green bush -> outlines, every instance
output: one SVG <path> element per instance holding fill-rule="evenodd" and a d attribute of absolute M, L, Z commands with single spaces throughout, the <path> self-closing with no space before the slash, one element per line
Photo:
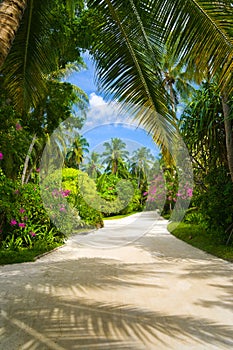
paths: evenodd
<path fill-rule="evenodd" d="M 56 229 L 49 218 L 41 200 L 39 187 L 38 185 L 29 183 L 22 186 L 17 181 L 13 181 L 5 177 L 1 171 L 0 176 L 0 231 L 1 229 L 0 243 L 3 248 L 12 250 L 19 249 L 23 247 L 33 247 L 37 241 L 43 241 L 48 243 L 61 242 L 64 240 L 64 236 Z"/>
<path fill-rule="evenodd" d="M 64 168 L 61 173 L 60 171 L 56 171 L 43 180 L 42 185 L 43 190 L 42 195 L 45 204 L 51 216 L 54 217 L 55 222 L 62 231 L 71 232 L 81 227 L 88 226 L 103 227 L 103 221 L 101 213 L 96 209 L 93 200 L 96 193 L 95 185 L 86 173 L 76 169 L 68 168 Z"/>
<path fill-rule="evenodd" d="M 129 180 L 124 180 L 113 174 L 104 174 L 99 177 L 97 184 L 97 188 L 100 198 L 99 200 L 101 204 L 100 210 L 104 213 L 105 216 L 109 216 L 117 214 L 127 214 L 132 212 L 139 211 L 143 209 L 145 200 L 142 196 L 141 191 L 137 188 L 137 184 L 136 180 L 128 179 Z"/>
<path fill-rule="evenodd" d="M 196 200 L 196 204 L 199 208 L 200 212 L 201 213 L 206 224 L 207 230 L 218 236 L 222 242 L 226 242 L 229 234 L 226 230 L 232 225 L 233 221 L 233 185 L 230 177 L 227 171 L 224 167 L 219 167 L 211 170 L 205 179 L 205 185 L 207 189 L 205 192 L 200 194 Z"/>

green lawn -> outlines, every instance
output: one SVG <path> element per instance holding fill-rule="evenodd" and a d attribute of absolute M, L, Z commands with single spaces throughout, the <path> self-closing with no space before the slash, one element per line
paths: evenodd
<path fill-rule="evenodd" d="M 216 238 L 212 235 L 207 233 L 204 228 L 198 225 L 184 223 L 180 223 L 179 226 L 172 231 L 173 226 L 174 228 L 174 223 L 170 223 L 168 226 L 168 230 L 175 236 L 180 239 L 196 247 L 213 255 L 229 261 L 233 262 L 233 244 L 227 246 L 218 242 Z"/>
<path fill-rule="evenodd" d="M 63 244 L 54 243 L 54 244 L 44 248 L 38 249 L 26 249 L 28 248 L 21 249 L 17 251 L 9 250 L 0 250 L 0 265 L 12 264 L 17 263 L 28 262 L 35 261 L 35 258 L 40 255 L 50 251 L 62 245 Z"/>
<path fill-rule="evenodd" d="M 132 215 L 137 213 L 139 212 L 133 212 L 126 214 L 122 215 L 118 215 L 106 217 L 104 217 L 104 220 L 110 220 L 121 219 Z"/>

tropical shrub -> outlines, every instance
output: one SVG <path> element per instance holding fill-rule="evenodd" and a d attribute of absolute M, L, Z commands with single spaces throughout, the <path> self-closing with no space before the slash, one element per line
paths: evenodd
<path fill-rule="evenodd" d="M 233 184 L 229 175 L 227 172 L 226 168 L 223 166 L 213 169 L 209 170 L 209 172 L 205 179 L 205 184 L 206 190 L 201 192 L 197 198 L 196 203 L 203 217 L 206 224 L 207 231 L 208 231 L 218 236 L 221 241 L 225 243 L 229 235 L 229 230 L 233 225 Z"/>
<path fill-rule="evenodd" d="M 137 186 L 137 181 L 133 179 L 124 180 L 120 178 L 115 174 L 109 174 L 103 173 L 97 181 L 97 189 L 100 197 L 101 209 L 105 216 L 115 215 L 116 213 L 121 214 L 127 214 L 135 211 L 139 211 L 143 209 L 145 200 L 142 196 L 141 192 Z"/>
<path fill-rule="evenodd" d="M 79 170 L 71 168 L 65 168 L 61 171 L 56 171 L 45 178 L 42 182 L 42 197 L 45 205 L 50 215 L 58 227 L 64 232 L 71 232 L 74 230 L 84 226 L 95 226 L 99 227 L 103 226 L 102 214 L 96 209 L 96 205 L 94 201 L 96 193 L 95 186 L 87 174 Z"/>
<path fill-rule="evenodd" d="M 48 245 L 55 242 L 60 243 L 64 241 L 64 235 L 61 234 L 52 223 L 43 205 L 40 195 L 39 185 L 30 183 L 22 186 L 17 181 L 13 181 L 5 177 L 1 170 L 0 177 L 0 245 L 5 248 L 14 249 L 18 249 L 24 247 L 32 247 L 42 241 Z"/>

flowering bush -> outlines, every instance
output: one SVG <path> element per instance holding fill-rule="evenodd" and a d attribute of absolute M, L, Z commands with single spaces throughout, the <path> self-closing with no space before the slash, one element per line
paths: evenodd
<path fill-rule="evenodd" d="M 39 186 L 35 184 L 27 184 L 23 186 L 19 185 L 19 183 L 6 178 L 0 170 L 0 245 L 13 249 L 23 247 L 31 247 L 43 237 L 44 242 L 49 241 L 51 244 L 51 229 L 53 234 L 53 242 L 61 242 L 64 240 L 64 236 L 56 229 L 49 218 L 41 200 Z"/>
<path fill-rule="evenodd" d="M 162 212 L 164 208 L 168 207 L 170 212 L 173 208 L 179 197 L 183 200 L 186 200 L 192 197 L 193 193 L 192 189 L 187 182 L 180 184 L 178 190 L 178 182 L 175 177 L 175 179 L 168 178 L 169 181 L 167 181 L 166 177 L 161 174 L 157 174 L 152 180 L 149 185 L 149 189 L 148 192 L 144 192 L 144 196 L 147 196 L 146 208 L 149 210 L 153 210 L 158 209 Z"/>
<path fill-rule="evenodd" d="M 99 227 L 103 226 L 102 214 L 96 210 L 94 206 L 88 205 L 88 199 L 94 198 L 95 188 L 88 182 L 92 181 L 87 174 L 79 170 L 70 168 L 64 168 L 61 175 L 59 171 L 56 171 L 45 178 L 42 182 L 42 196 L 50 215 L 56 224 L 62 231 L 71 232 L 78 228 L 85 226 L 95 226 Z M 84 197 L 81 188 L 81 186 L 86 189 Z"/>

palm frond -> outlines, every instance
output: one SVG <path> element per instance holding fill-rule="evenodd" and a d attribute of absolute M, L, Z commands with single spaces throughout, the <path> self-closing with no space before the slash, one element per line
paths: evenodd
<path fill-rule="evenodd" d="M 166 0 L 161 2 L 157 9 L 157 13 L 163 24 L 166 29 L 165 36 L 165 41 L 169 37 L 174 53 L 184 63 L 188 64 L 191 70 L 196 69 L 200 72 L 207 72 L 213 77 L 217 72 L 221 72 L 220 84 L 224 84 L 224 89 L 229 85 L 228 89 L 232 90 L 233 86 L 232 81 L 233 55 L 233 9 L 231 0 L 212 1 L 194 0 L 187 0 L 183 1 L 177 0 Z"/>
<path fill-rule="evenodd" d="M 45 78 L 54 68 L 54 62 L 56 59 L 56 50 L 51 47 L 48 42 L 48 34 L 51 27 L 50 24 L 50 18 L 49 7 L 44 0 L 41 4 L 36 3 L 32 0 L 29 0 L 20 28 L 17 33 L 14 43 L 6 61 L 2 71 L 5 78 L 5 85 L 9 96 L 12 100 L 15 106 L 22 114 L 29 110 L 30 107 L 35 107 L 38 103 L 45 95 L 47 90 Z"/>
<path fill-rule="evenodd" d="M 100 32 L 100 42 L 96 44 L 95 60 L 100 82 L 107 93 L 127 105 L 142 125 L 153 134 L 155 140 L 167 148 L 176 129 L 173 114 L 168 112 L 167 104 L 169 100 L 162 85 L 159 67 L 164 46 L 169 39 L 171 43 L 170 48 L 174 50 L 174 56 L 193 73 L 195 69 L 202 73 L 207 72 L 212 76 L 220 72 L 220 83 L 224 89 L 232 90 L 233 46 L 233 9 L 231 0 L 212 1 L 192 0 L 171 0 L 159 1 L 143 0 L 139 1 L 133 0 L 88 0 L 89 6 L 99 10 L 105 20 Z"/>
<path fill-rule="evenodd" d="M 101 1 L 93 0 L 88 2 L 90 7 L 92 6 L 101 12 L 105 20 L 100 32 L 100 42 L 95 46 L 96 51 L 94 55 L 97 63 L 96 64 L 99 79 L 106 92 L 107 96 L 113 96 L 119 101 L 124 103 L 128 111 L 134 114 L 138 121 L 153 134 L 156 141 L 161 140 L 165 144 L 169 144 L 171 134 L 175 131 L 174 119 L 168 112 L 166 93 L 161 81 L 161 73 L 159 67 L 163 46 L 162 41 L 163 30 L 155 19 L 155 14 L 151 14 L 148 10 L 151 1 L 136 1 L 132 0 L 128 1 Z"/>

